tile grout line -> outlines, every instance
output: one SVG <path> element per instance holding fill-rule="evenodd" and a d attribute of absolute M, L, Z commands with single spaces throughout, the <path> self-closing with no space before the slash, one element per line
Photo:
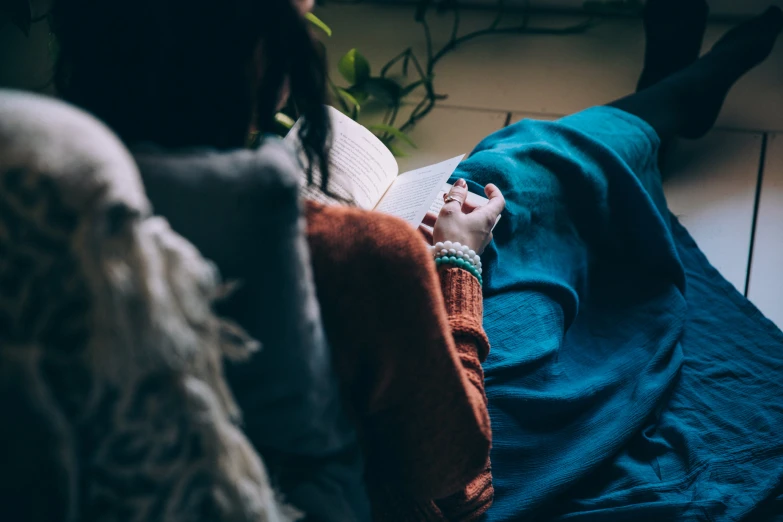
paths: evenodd
<path fill-rule="evenodd" d="M 763 132 L 762 139 L 757 179 L 757 183 L 754 201 L 754 208 L 751 227 L 751 232 L 748 259 L 745 282 L 744 295 L 747 299 L 749 293 L 749 289 L 754 249 L 761 194 L 763 184 L 766 155 L 769 133 Z"/>
<path fill-rule="evenodd" d="M 512 119 L 515 114 L 526 116 L 547 116 L 557 118 L 562 118 L 568 115 L 555 113 L 535 111 L 514 110 L 510 111 L 506 110 L 491 108 L 486 108 L 445 103 L 439 103 L 435 106 L 438 108 L 490 113 L 512 113 Z M 783 133 L 783 128 L 779 129 L 771 128 L 747 128 L 716 125 L 712 130 L 741 133 L 744 134 L 778 134 Z"/>

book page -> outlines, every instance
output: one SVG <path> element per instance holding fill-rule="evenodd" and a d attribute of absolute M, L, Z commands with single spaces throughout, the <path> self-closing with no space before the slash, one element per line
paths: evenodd
<path fill-rule="evenodd" d="M 329 187 L 330 191 L 344 198 L 351 200 L 360 208 L 373 209 L 394 180 L 398 172 L 397 163 L 390 151 L 373 133 L 332 107 L 328 107 L 332 131 L 332 146 L 330 150 L 330 168 Z M 303 197 L 328 204 L 340 204 L 341 202 L 326 195 L 320 190 L 321 180 L 319 170 L 316 165 L 313 169 L 314 185 L 308 186 L 303 175 L 302 192 Z M 302 156 L 298 133 L 301 123 L 297 122 L 286 137 L 286 141 L 293 144 Z"/>
<path fill-rule="evenodd" d="M 402 174 L 397 177 L 376 207 L 376 210 L 402 218 L 415 226 L 419 225 L 438 192 L 454 171 L 464 155 L 456 157 L 446 161 Z"/>

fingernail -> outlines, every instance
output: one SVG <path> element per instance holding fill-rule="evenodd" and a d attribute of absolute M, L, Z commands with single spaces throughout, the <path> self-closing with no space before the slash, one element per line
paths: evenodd
<path fill-rule="evenodd" d="M 467 187 L 467 184 L 465 180 L 461 178 L 455 182 L 455 186 L 457 186 L 463 188 Z"/>

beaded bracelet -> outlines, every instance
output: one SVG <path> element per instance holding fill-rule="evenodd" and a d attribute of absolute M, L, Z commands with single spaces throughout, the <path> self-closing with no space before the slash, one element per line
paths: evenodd
<path fill-rule="evenodd" d="M 429 248 L 435 258 L 444 257 L 453 257 L 464 260 L 476 268 L 480 275 L 482 272 L 482 264 L 479 255 L 473 250 L 468 247 L 457 242 L 446 241 L 444 242 L 439 242 Z"/>
<path fill-rule="evenodd" d="M 447 264 L 451 264 L 465 269 L 475 276 L 483 284 L 482 274 L 483 272 L 480 256 L 466 245 L 462 245 L 457 242 L 446 241 L 444 242 L 439 242 L 429 248 L 435 259 L 436 265 Z"/>
<path fill-rule="evenodd" d="M 436 266 L 439 266 L 447 264 L 453 265 L 466 270 L 472 274 L 478 281 L 480 285 L 483 285 L 483 280 L 477 269 L 471 264 L 463 259 L 461 259 L 451 256 L 443 256 L 435 259 Z"/>

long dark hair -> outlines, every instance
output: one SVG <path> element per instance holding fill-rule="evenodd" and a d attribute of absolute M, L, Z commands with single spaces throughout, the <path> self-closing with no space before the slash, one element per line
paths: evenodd
<path fill-rule="evenodd" d="M 318 165 L 323 174 L 322 187 L 326 186 L 328 173 L 327 152 L 329 136 L 328 116 L 324 108 L 326 93 L 326 71 L 323 53 L 312 37 L 307 21 L 300 15 L 291 0 L 56 0 L 52 12 L 52 22 L 58 46 L 55 85 L 63 98 L 90 111 L 109 125 L 128 143 L 147 141 L 167 147 L 211 146 L 222 150 L 244 146 L 251 126 L 265 133 L 273 129 L 278 101 L 285 81 L 289 82 L 290 102 L 305 120 L 299 133 L 309 165 Z M 255 53 L 260 42 L 262 51 L 261 82 L 256 81 L 258 70 Z"/>

